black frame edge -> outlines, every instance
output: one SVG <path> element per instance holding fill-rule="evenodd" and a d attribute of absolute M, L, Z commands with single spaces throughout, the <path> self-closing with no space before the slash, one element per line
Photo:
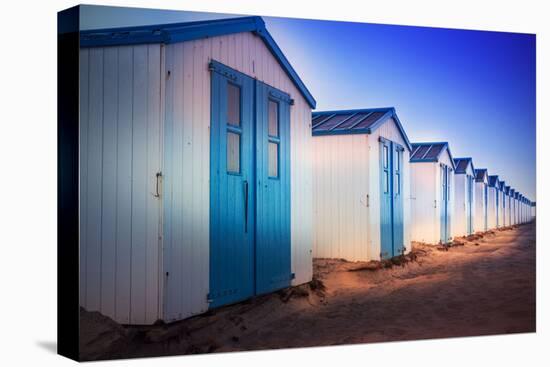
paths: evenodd
<path fill-rule="evenodd" d="M 71 8 L 61 11 L 57 14 L 58 28 L 57 51 L 57 118 L 58 122 L 57 131 L 57 177 L 58 181 L 57 186 L 57 290 L 57 354 L 79 361 L 79 224 L 78 201 L 79 155 L 79 28 L 80 9 L 78 5 Z"/>

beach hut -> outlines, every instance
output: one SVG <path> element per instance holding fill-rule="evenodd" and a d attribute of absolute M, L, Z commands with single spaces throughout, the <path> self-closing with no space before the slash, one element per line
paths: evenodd
<path fill-rule="evenodd" d="M 454 212 L 452 216 L 453 224 L 453 237 L 466 236 L 474 233 L 475 209 L 475 199 L 474 190 L 475 170 L 472 158 L 455 158 L 454 161 L 455 166 L 454 179 Z"/>
<path fill-rule="evenodd" d="M 488 229 L 492 229 L 496 228 L 500 226 L 499 221 L 499 209 L 500 205 L 499 200 L 499 186 L 500 186 L 497 174 L 489 176 L 488 193 Z"/>
<path fill-rule="evenodd" d="M 152 324 L 158 320 L 169 322 L 202 313 L 210 309 L 312 280 L 312 206 L 311 181 L 311 110 L 315 108 L 315 100 L 267 30 L 261 17 L 240 18 L 85 31 L 80 34 L 80 305 L 90 311 L 98 311 L 122 324 Z"/>
<path fill-rule="evenodd" d="M 511 216 L 511 204 L 510 191 L 511 187 L 509 186 L 505 186 L 504 188 L 505 208 L 505 224 L 506 226 L 510 226 L 512 225 Z"/>
<path fill-rule="evenodd" d="M 482 232 L 487 231 L 488 227 L 488 215 L 487 211 L 488 205 L 487 206 L 488 196 L 488 174 L 487 169 L 475 169 L 475 193 L 474 204 L 475 208 L 474 221 L 474 232 Z"/>
<path fill-rule="evenodd" d="M 507 224 L 506 223 L 506 210 L 505 189 L 505 181 L 501 180 L 499 180 L 499 185 L 498 189 L 499 197 L 499 226 L 504 228 Z"/>
<path fill-rule="evenodd" d="M 521 224 L 520 209 L 519 195 L 519 191 L 516 191 L 514 194 L 514 200 L 516 208 L 515 217 L 516 215 L 516 224 Z"/>
<path fill-rule="evenodd" d="M 454 176 L 455 164 L 449 146 L 447 142 L 436 142 L 432 143 L 412 143 L 411 166 L 411 200 L 413 222 L 412 235 L 412 240 L 429 244 L 448 243 L 452 238 L 452 214 L 454 210 Z"/>
<path fill-rule="evenodd" d="M 380 260 L 410 252 L 410 176 L 409 161 L 411 146 L 394 108 L 366 109 L 315 112 L 312 119 L 313 211 L 314 225 L 313 256 L 320 258 L 341 258 L 352 261 Z"/>
<path fill-rule="evenodd" d="M 536 202 L 531 202 L 531 220 L 535 220 L 536 216 Z"/>
<path fill-rule="evenodd" d="M 515 189 L 511 188 L 510 188 L 509 194 L 510 200 L 510 224 L 513 225 L 517 224 L 517 221 L 515 213 L 516 213 L 515 191 Z"/>

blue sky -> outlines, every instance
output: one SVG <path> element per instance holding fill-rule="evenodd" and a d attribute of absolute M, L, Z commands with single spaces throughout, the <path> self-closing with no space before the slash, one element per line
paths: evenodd
<path fill-rule="evenodd" d="M 476 168 L 488 168 L 490 174 L 496 174 L 531 199 L 535 201 L 536 68 L 535 35 L 416 27 L 264 17 L 268 29 L 317 101 L 317 110 L 394 106 L 411 141 L 448 141 L 455 157 L 472 156 Z M 80 23 L 82 29 L 177 22 L 228 17 L 235 15 L 142 9 L 99 7 L 85 6 Z"/>

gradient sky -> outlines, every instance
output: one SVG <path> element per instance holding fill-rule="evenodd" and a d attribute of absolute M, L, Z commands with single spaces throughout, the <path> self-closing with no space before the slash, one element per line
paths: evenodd
<path fill-rule="evenodd" d="M 472 157 L 476 168 L 487 168 L 491 175 L 497 175 L 532 200 L 536 200 L 535 184 L 536 100 L 536 43 L 534 35 L 497 32 L 475 31 L 282 18 L 264 17 L 267 28 L 317 101 L 317 110 L 381 107 L 394 106 L 411 142 L 432 141 L 448 141 L 454 157 Z M 81 29 L 167 23 L 228 17 L 236 15 L 142 9 L 84 6 L 82 10 Z"/>

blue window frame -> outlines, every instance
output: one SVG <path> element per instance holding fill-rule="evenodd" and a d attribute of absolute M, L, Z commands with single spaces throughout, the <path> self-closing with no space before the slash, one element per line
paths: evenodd
<path fill-rule="evenodd" d="M 280 147 L 279 124 L 279 102 L 275 101 L 271 99 L 268 99 L 268 178 L 272 178 L 275 179 L 279 177 L 279 160 L 280 152 L 279 154 Z"/>

